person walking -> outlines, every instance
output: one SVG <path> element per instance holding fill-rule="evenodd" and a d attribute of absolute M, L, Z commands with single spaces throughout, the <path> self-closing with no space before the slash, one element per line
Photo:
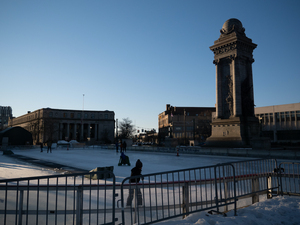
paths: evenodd
<path fill-rule="evenodd" d="M 127 202 L 126 206 L 131 206 L 135 191 L 137 191 L 137 201 L 138 205 L 142 205 L 142 194 L 140 190 L 140 188 L 132 188 L 133 184 L 129 190 L 129 196 L 128 194 Z M 143 165 L 139 158 L 136 162 L 136 166 L 131 170 L 131 177 L 133 176 L 137 176 L 142 175 L 141 173 Z M 129 180 L 129 183 L 135 184 L 139 183 L 140 179 L 141 178 L 133 178 Z M 143 178 L 142 179 L 143 181 Z"/>
<path fill-rule="evenodd" d="M 51 148 L 52 142 L 49 140 L 47 143 L 47 154 L 50 150 L 50 153 L 52 153 L 52 149 Z"/>
<path fill-rule="evenodd" d="M 116 142 L 116 152 L 118 152 L 118 142 Z"/>
<path fill-rule="evenodd" d="M 43 143 L 41 141 L 40 146 L 41 152 L 43 152 Z"/>
<path fill-rule="evenodd" d="M 123 151 L 127 152 L 126 151 L 127 144 L 125 140 L 123 143 Z"/>
<path fill-rule="evenodd" d="M 123 150 L 123 144 L 121 139 L 120 146 L 120 152 L 124 151 Z"/>

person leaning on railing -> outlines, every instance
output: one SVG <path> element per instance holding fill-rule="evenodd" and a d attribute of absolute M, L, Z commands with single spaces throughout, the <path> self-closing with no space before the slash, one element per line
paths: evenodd
<path fill-rule="evenodd" d="M 134 195 L 134 190 L 138 191 L 137 192 L 137 201 L 138 205 L 142 205 L 142 194 L 140 190 L 140 188 L 132 189 L 130 187 L 129 192 L 129 194 L 127 199 L 127 203 L 126 206 L 131 206 Z M 142 163 L 139 158 L 136 162 L 136 166 L 135 167 L 131 169 L 131 177 L 136 176 L 142 175 L 141 173 L 143 164 Z M 141 178 L 133 178 L 128 181 L 131 183 L 139 183 L 140 179 Z"/>

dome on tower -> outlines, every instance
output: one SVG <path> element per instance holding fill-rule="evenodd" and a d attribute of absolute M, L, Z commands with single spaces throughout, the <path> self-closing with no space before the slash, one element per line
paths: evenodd
<path fill-rule="evenodd" d="M 221 30 L 220 29 L 221 34 L 229 34 L 233 32 L 234 31 L 238 33 L 239 33 L 243 34 L 245 30 L 243 27 L 242 23 L 238 19 L 232 18 L 228 20 L 223 24 L 223 26 Z"/>

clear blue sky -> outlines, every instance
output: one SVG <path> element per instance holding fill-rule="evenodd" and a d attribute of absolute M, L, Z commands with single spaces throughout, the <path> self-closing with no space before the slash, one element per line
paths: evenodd
<path fill-rule="evenodd" d="M 0 0 L 0 105 L 12 107 L 14 116 L 20 116 L 30 111 L 48 107 L 52 108 L 82 110 L 84 93 L 84 110 L 113 110 L 118 121 L 128 117 L 138 127 L 147 129 L 158 128 L 158 114 L 164 111 L 166 105 L 194 107 L 215 107 L 215 67 L 213 63 L 213 53 L 209 49 L 219 37 L 223 23 L 230 18 L 237 18 L 243 23 L 246 35 L 258 45 L 254 52 L 253 72 L 255 103 L 257 107 L 300 102 L 300 74 L 299 70 L 300 60 L 300 1 L 295 0 L 223 1 L 185 0 L 117 1 L 95 0 L 81 1 L 72 0 L 54 1 L 6 1 Z"/>

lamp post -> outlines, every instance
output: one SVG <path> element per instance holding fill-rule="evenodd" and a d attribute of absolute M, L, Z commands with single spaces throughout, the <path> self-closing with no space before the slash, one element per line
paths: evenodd
<path fill-rule="evenodd" d="M 84 114 L 84 93 L 83 95 L 83 105 L 82 109 L 81 124 L 81 138 L 80 138 L 83 142 L 84 140 L 84 126 L 83 122 Z"/>
<path fill-rule="evenodd" d="M 118 144 L 118 119 L 116 119 L 116 141 Z"/>
<path fill-rule="evenodd" d="M 184 108 L 184 145 L 186 145 L 186 111 Z"/>

